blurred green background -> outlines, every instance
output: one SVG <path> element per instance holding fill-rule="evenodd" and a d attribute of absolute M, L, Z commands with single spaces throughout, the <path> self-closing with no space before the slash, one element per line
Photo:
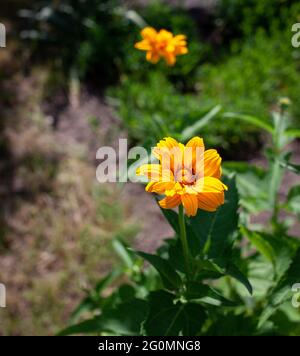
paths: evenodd
<path fill-rule="evenodd" d="M 300 50 L 291 46 L 291 26 L 300 20 L 300 1 L 284 0 L 155 1 L 83 0 L 1 0 L 1 21 L 7 27 L 7 47 L 0 49 L 0 116 L 1 177 L 0 282 L 6 283 L 8 292 L 8 308 L 0 310 L 0 335 L 51 334 L 63 327 L 71 311 L 83 294 L 114 262 L 109 243 L 112 237 L 121 234 L 130 238 L 137 236 L 145 248 L 152 248 L 152 239 L 158 240 L 169 233 L 157 210 L 152 211 L 151 200 L 147 198 L 137 205 L 143 188 L 126 187 L 125 191 L 110 185 L 99 185 L 95 180 L 95 151 L 103 144 L 116 145 L 118 137 L 128 137 L 131 145 L 140 144 L 150 149 L 161 136 L 170 135 L 177 137 L 215 107 L 221 105 L 218 115 L 198 132 L 209 146 L 217 147 L 223 158 L 230 160 L 258 160 L 266 138 L 252 125 L 227 119 L 223 112 L 232 112 L 256 116 L 267 123 L 280 97 L 288 97 L 291 101 L 290 109 L 295 126 L 300 126 Z M 182 33 L 187 36 L 189 53 L 177 59 L 176 67 L 167 67 L 163 61 L 156 65 L 146 62 L 144 53 L 134 49 L 134 43 L 140 40 L 140 30 L 145 23 L 158 29 L 165 28 L 176 34 Z M 159 226 L 151 234 L 153 224 Z M 148 219 L 149 213 L 155 217 Z"/>

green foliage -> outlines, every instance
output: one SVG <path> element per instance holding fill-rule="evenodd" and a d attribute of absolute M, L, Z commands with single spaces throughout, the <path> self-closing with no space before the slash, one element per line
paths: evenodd
<path fill-rule="evenodd" d="M 244 114 L 248 114 L 260 117 L 263 125 L 267 122 L 271 108 L 275 105 L 278 98 L 282 96 L 286 96 L 290 98 L 292 103 L 292 113 L 297 119 L 299 116 L 299 109 L 300 105 L 299 98 L 300 85 L 298 67 L 298 58 L 296 50 L 291 46 L 290 39 L 290 29 L 285 29 L 283 32 L 277 31 L 270 36 L 263 32 L 258 32 L 250 38 L 246 38 L 243 43 L 232 49 L 231 56 L 218 64 L 207 63 L 199 68 L 199 81 L 202 83 L 201 100 L 205 105 L 221 104 L 227 110 Z M 233 135 L 239 135 L 239 131 L 231 126 L 227 125 L 223 123 L 223 127 L 217 127 L 225 135 L 227 130 L 231 130 Z M 244 124 L 239 127 L 242 132 L 248 131 L 248 125 Z"/>
<path fill-rule="evenodd" d="M 149 254 L 142 252 L 137 252 L 138 256 L 139 255 L 151 264 L 159 273 L 162 279 L 163 283 L 165 287 L 166 288 L 170 290 L 177 289 L 181 287 L 182 283 L 180 276 L 174 271 L 167 261 L 158 256 Z"/>
<path fill-rule="evenodd" d="M 174 86 L 168 82 L 167 77 L 158 71 L 151 71 L 151 75 L 148 77 L 146 82 L 132 81 L 131 77 L 126 77 L 122 82 L 121 86 L 111 89 L 108 94 L 117 99 L 118 112 L 129 131 L 129 134 L 133 142 L 137 142 L 150 147 L 155 144 L 160 137 L 170 135 L 177 137 L 182 132 L 185 137 L 195 134 L 196 130 L 190 129 L 191 133 L 183 131 L 200 120 L 210 111 L 211 107 L 202 107 L 193 95 L 183 95 L 177 92 Z"/>
<path fill-rule="evenodd" d="M 149 314 L 143 325 L 145 335 L 150 336 L 172 336 L 176 335 L 191 336 L 196 335 L 202 327 L 206 319 L 206 314 L 204 308 L 200 305 L 196 303 L 183 303 L 179 300 L 174 303 L 174 296 L 168 292 L 162 291 L 156 291 L 151 293 L 150 292 L 149 301 Z"/>
<path fill-rule="evenodd" d="M 274 29 L 283 28 L 288 23 L 292 24 L 296 22 L 299 11 L 299 2 L 295 0 L 242 0 L 223 0 L 218 2 L 217 9 L 217 16 L 222 23 L 226 36 L 235 37 L 240 37 L 251 36 L 253 32 L 262 29 L 269 31 Z"/>
<path fill-rule="evenodd" d="M 128 48 L 124 44 L 133 42 L 135 26 L 127 17 L 126 9 L 121 7 L 121 2 L 117 0 L 105 0 L 100 2 L 96 0 L 65 0 L 58 2 L 48 0 L 35 2 L 31 9 L 20 12 L 21 16 L 26 17 L 27 21 L 24 29 L 21 33 L 22 37 L 33 40 L 36 45 L 39 55 L 48 55 L 55 56 L 61 64 L 63 71 L 73 69 L 83 78 L 87 75 L 97 75 L 103 84 L 118 79 L 119 66 Z"/>
<path fill-rule="evenodd" d="M 292 286 L 299 281 L 300 261 L 300 242 L 288 235 L 286 225 L 280 222 L 279 213 L 285 210 L 292 211 L 295 206 L 295 200 L 299 195 L 299 186 L 292 187 L 284 204 L 278 199 L 278 190 L 281 185 L 285 172 L 289 167 L 290 153 L 286 151 L 286 145 L 294 139 L 286 133 L 292 131 L 290 118 L 287 112 L 283 110 L 279 113 L 274 113 L 272 122 L 262 125 L 258 118 L 232 114 L 237 120 L 249 122 L 267 131 L 271 136 L 271 145 L 266 153 L 269 165 L 269 172 L 243 163 L 233 163 L 225 169 L 236 170 L 236 175 L 227 173 L 224 180 L 228 188 L 225 197 L 225 203 L 215 212 L 198 211 L 197 216 L 183 219 L 182 208 L 178 212 L 162 209 L 164 216 L 174 230 L 174 237 L 165 241 L 155 254 L 131 251 L 120 238 L 113 242 L 113 246 L 123 260 L 123 266 L 99 282 L 95 289 L 91 291 L 75 311 L 76 319 L 80 318 L 80 314 L 89 311 L 90 318 L 66 328 L 60 334 L 91 333 L 125 335 L 173 336 L 178 335 L 299 335 L 297 324 L 300 319 L 299 310 L 292 306 L 293 291 Z M 251 224 L 250 213 L 260 211 L 267 208 L 271 214 L 268 224 L 261 226 Z M 103 288 L 123 272 L 128 278 L 130 284 L 122 284 L 114 289 L 109 296 L 103 297 Z M 185 252 L 184 225 L 187 237 L 188 256 Z M 257 194 L 257 201 L 252 200 Z M 143 260 L 149 265 L 144 266 Z"/>

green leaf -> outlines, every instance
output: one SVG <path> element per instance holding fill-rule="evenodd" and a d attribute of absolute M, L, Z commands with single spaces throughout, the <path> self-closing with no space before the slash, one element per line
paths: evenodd
<path fill-rule="evenodd" d="M 161 208 L 161 210 L 164 216 L 169 223 L 171 227 L 172 227 L 176 234 L 179 234 L 179 229 L 178 214 L 174 211 L 170 209 L 165 209 Z"/>
<path fill-rule="evenodd" d="M 300 165 L 292 164 L 293 163 L 283 162 L 281 160 L 280 165 L 283 167 L 293 172 L 293 173 L 300 174 Z"/>
<path fill-rule="evenodd" d="M 258 232 L 251 231 L 247 229 L 243 227 L 242 226 L 241 231 L 250 241 L 256 248 L 267 260 L 273 264 L 275 264 L 275 252 L 272 247 L 270 243 Z"/>
<path fill-rule="evenodd" d="M 194 136 L 206 125 L 221 111 L 222 108 L 219 104 L 212 109 L 203 117 L 196 122 L 195 124 L 184 129 L 181 135 L 180 140 L 184 142 L 188 140 L 192 137 Z"/>
<path fill-rule="evenodd" d="M 256 170 L 250 169 L 244 173 L 240 172 L 237 176 L 237 184 L 239 193 L 241 198 L 240 203 L 245 209 L 251 213 L 256 214 L 265 210 L 269 209 L 268 193 L 269 185 L 269 181 L 266 176 L 261 171 L 259 172 Z"/>
<path fill-rule="evenodd" d="M 199 211 L 196 216 L 188 219 L 187 220 L 198 240 L 196 253 L 199 254 L 203 251 L 208 254 L 209 258 L 217 257 L 222 255 L 229 244 L 231 244 L 230 238 L 237 229 L 238 220 L 238 216 L 237 212 L 238 208 L 238 194 L 234 177 L 224 180 L 228 187 L 228 190 L 225 194 L 225 203 L 214 212 Z"/>
<path fill-rule="evenodd" d="M 300 185 L 298 185 L 291 188 L 288 194 L 286 205 L 286 209 L 287 209 L 291 212 L 296 214 L 300 214 Z"/>
<path fill-rule="evenodd" d="M 186 295 L 187 299 L 193 302 L 198 303 L 196 302 L 211 304 L 211 305 L 220 306 L 235 306 L 239 304 L 226 298 L 220 294 L 220 293 L 209 286 L 208 285 L 197 282 L 189 282 L 187 286 L 187 291 Z"/>
<path fill-rule="evenodd" d="M 149 302 L 150 307 L 148 317 L 143 325 L 144 333 L 148 336 L 176 336 L 180 335 L 187 336 L 194 336 L 199 333 L 203 324 L 206 319 L 206 313 L 201 305 L 194 303 L 182 303 L 178 300 L 176 304 L 174 300 L 174 295 L 165 291 L 160 290 L 150 293 Z"/>
<path fill-rule="evenodd" d="M 288 301 L 292 300 L 292 285 L 299 282 L 300 268 L 300 247 L 296 253 L 292 263 L 286 273 L 277 285 L 271 292 L 269 297 L 268 304 L 262 313 L 259 319 L 258 328 L 261 328 L 266 321 L 273 315 L 282 304 Z"/>
<path fill-rule="evenodd" d="M 223 277 L 227 275 L 234 278 L 244 285 L 248 292 L 252 295 L 253 289 L 248 279 L 233 263 L 228 257 L 220 257 L 215 259 L 198 261 L 200 272 L 198 278 L 204 274 L 204 278 L 206 277 L 205 270 L 213 273 L 214 278 L 218 278 Z M 206 278 L 210 278 L 209 273 Z"/>
<path fill-rule="evenodd" d="M 103 321 L 101 317 L 95 317 L 95 318 L 84 321 L 75 325 L 72 325 L 64 329 L 57 334 L 59 336 L 63 336 L 75 334 L 91 334 L 103 331 Z"/>
<path fill-rule="evenodd" d="M 243 314 L 238 315 L 234 312 L 223 315 L 219 314 L 215 322 L 212 323 L 206 333 L 206 335 L 211 336 L 250 336 L 254 335 L 256 327 L 254 318 L 250 316 Z"/>
<path fill-rule="evenodd" d="M 297 186 L 292 187 L 289 192 L 288 195 L 287 200 L 289 201 L 296 197 L 300 196 L 300 185 L 295 185 Z"/>
<path fill-rule="evenodd" d="M 249 280 L 253 288 L 255 298 L 264 299 L 269 291 L 274 285 L 274 269 L 273 265 L 269 262 L 262 255 L 258 254 L 249 259 L 247 266 L 248 271 L 247 275 Z"/>
<path fill-rule="evenodd" d="M 134 260 L 133 255 L 124 241 L 123 242 L 121 238 L 116 238 L 112 241 L 112 245 L 115 251 L 122 261 L 127 268 L 132 269 L 134 265 L 135 261 Z"/>
<path fill-rule="evenodd" d="M 80 334 L 92 334 L 106 332 L 111 332 L 117 335 L 139 335 L 142 323 L 145 319 L 148 312 L 148 305 L 144 300 L 136 299 L 132 299 L 132 300 L 122 303 L 111 309 L 105 310 L 102 315 L 97 316 L 92 319 L 84 321 L 76 325 L 71 326 L 61 331 L 58 335 L 63 336 L 63 335 Z"/>
<path fill-rule="evenodd" d="M 254 125 L 264 130 L 273 135 L 274 133 L 274 128 L 269 124 L 263 120 L 254 116 L 241 114 L 237 113 L 233 113 L 227 112 L 222 115 L 223 118 L 230 119 L 235 119 L 243 121 Z"/>
<path fill-rule="evenodd" d="M 119 269 L 115 269 L 110 273 L 99 281 L 95 287 L 82 301 L 75 309 L 72 313 L 71 318 L 71 322 L 73 323 L 83 312 L 92 311 L 98 308 L 99 308 L 99 302 L 100 302 L 102 298 L 100 294 L 108 286 L 119 276 L 120 276 L 121 272 Z"/>
<path fill-rule="evenodd" d="M 300 130 L 298 129 L 289 129 L 285 131 L 285 135 L 287 135 L 289 137 L 296 138 L 300 138 Z"/>
<path fill-rule="evenodd" d="M 146 253 L 139 251 L 135 252 L 143 258 L 149 262 L 159 273 L 162 279 L 163 283 L 166 288 L 171 290 L 176 289 L 178 289 L 182 284 L 181 278 L 179 275 L 171 266 L 167 261 L 158 256 Z"/>
<path fill-rule="evenodd" d="M 253 290 L 252 286 L 250 283 L 247 277 L 233 264 L 229 263 L 224 269 L 224 274 L 228 275 L 234 278 L 244 285 L 245 287 L 252 296 Z"/>
<path fill-rule="evenodd" d="M 293 256 L 293 251 L 290 243 L 289 243 L 284 239 L 280 235 L 279 237 L 265 233 L 251 231 L 243 227 L 241 230 L 245 235 L 257 249 L 267 260 L 273 264 L 274 272 L 274 276 L 275 282 L 280 280 L 281 278 L 291 265 Z"/>

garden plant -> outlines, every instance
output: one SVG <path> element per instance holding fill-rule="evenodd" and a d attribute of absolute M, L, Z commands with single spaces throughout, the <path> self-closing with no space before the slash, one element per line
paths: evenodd
<path fill-rule="evenodd" d="M 221 158 L 215 149 L 206 149 L 203 139 L 197 136 L 191 138 L 185 145 L 170 137 L 160 140 L 152 152 L 160 163 L 145 164 L 137 169 L 137 174 L 148 177 L 147 192 L 155 194 L 165 218 L 174 230 L 174 236 L 166 240 L 153 255 L 128 246 L 121 236 L 112 243 L 123 262 L 123 267 L 118 267 L 98 283 L 94 290 L 90 291 L 73 313 L 74 321 L 86 312 L 93 316 L 67 328 L 59 334 L 98 333 L 105 335 L 141 335 L 164 336 L 187 335 L 298 335 L 300 315 L 294 292 L 299 279 L 300 263 L 300 241 L 289 234 L 289 227 L 299 220 L 299 184 L 291 188 L 285 201 L 280 200 L 279 191 L 286 172 L 300 173 L 300 166 L 292 163 L 289 145 L 300 133 L 292 126 L 288 111 L 290 101 L 286 98 L 281 98 L 270 122 L 264 122 L 255 116 L 224 113 L 224 117 L 240 120 L 263 129 L 269 137 L 269 144 L 265 154 L 268 164 L 265 169 L 245 163 L 227 162 L 221 168 Z M 250 214 L 268 211 L 270 216 L 262 225 L 251 223 Z M 115 285 L 108 297 L 102 292 L 119 277 L 126 282 Z"/>
<path fill-rule="evenodd" d="M 220 0 L 216 1 L 130 0 L 3 0 L 3 23 L 7 46 L 0 48 L 0 124 L 1 170 L 0 191 L 0 335 L 23 335 L 170 336 L 300 336 L 300 16 L 300 2 L 296 0 Z M 112 167 L 116 180 L 98 180 L 98 166 L 107 161 L 108 178 Z M 98 154 L 102 148 L 112 152 L 113 162 Z M 129 155 L 136 148 L 141 149 L 145 157 Z"/>

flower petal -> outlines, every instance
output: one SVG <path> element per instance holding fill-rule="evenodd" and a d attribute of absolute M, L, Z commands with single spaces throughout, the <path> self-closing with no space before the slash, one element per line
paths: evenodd
<path fill-rule="evenodd" d="M 224 204 L 224 192 L 219 192 L 217 193 L 202 193 L 198 194 L 197 199 L 198 197 L 198 208 L 206 211 L 210 211 L 212 212 L 216 210 L 220 205 Z"/>
<path fill-rule="evenodd" d="M 190 139 L 186 145 L 186 151 L 191 150 L 192 150 L 192 166 L 194 173 L 200 177 L 204 177 L 204 158 L 203 160 L 205 147 L 204 144 L 203 139 L 199 137 L 195 137 L 191 139 Z"/>
<path fill-rule="evenodd" d="M 142 164 L 136 171 L 136 175 L 149 177 L 148 178 L 152 181 L 156 181 L 157 182 L 161 180 L 162 172 L 162 168 L 160 164 Z"/>
<path fill-rule="evenodd" d="M 175 208 L 177 206 L 181 203 L 181 200 L 179 195 L 175 195 L 171 197 L 170 196 L 166 197 L 163 199 L 159 201 L 159 204 L 162 208 L 169 209 Z"/>
<path fill-rule="evenodd" d="M 187 216 L 195 216 L 197 212 L 198 206 L 198 200 L 196 195 L 185 194 L 181 196 L 181 200 L 183 205 L 185 209 L 185 212 Z"/>
<path fill-rule="evenodd" d="M 142 40 L 142 41 L 135 43 L 135 48 L 139 49 L 140 50 L 148 51 L 151 50 L 151 46 L 148 40 Z"/>
<path fill-rule="evenodd" d="M 209 149 L 204 152 L 204 175 L 214 177 L 220 179 L 222 171 L 221 170 L 221 163 L 222 159 L 218 153 L 215 149 Z"/>
<path fill-rule="evenodd" d="M 228 189 L 226 185 L 222 183 L 219 179 L 212 177 L 203 177 L 205 178 L 198 179 L 195 184 L 191 188 L 193 189 L 199 193 L 203 193 L 203 192 L 207 193 L 212 192 L 218 193 Z"/>
<path fill-rule="evenodd" d="M 191 147 L 195 148 L 197 147 L 201 147 L 205 148 L 203 139 L 197 136 L 195 137 L 194 137 L 188 141 L 186 145 L 187 147 Z"/>
<path fill-rule="evenodd" d="M 159 194 L 164 194 L 166 190 L 172 190 L 175 185 L 175 182 L 149 182 L 146 187 L 145 190 L 148 192 L 153 192 Z"/>
<path fill-rule="evenodd" d="M 144 39 L 155 40 L 155 39 L 157 35 L 157 31 L 152 27 L 148 26 L 149 27 L 145 27 L 141 32 L 141 34 Z"/>

